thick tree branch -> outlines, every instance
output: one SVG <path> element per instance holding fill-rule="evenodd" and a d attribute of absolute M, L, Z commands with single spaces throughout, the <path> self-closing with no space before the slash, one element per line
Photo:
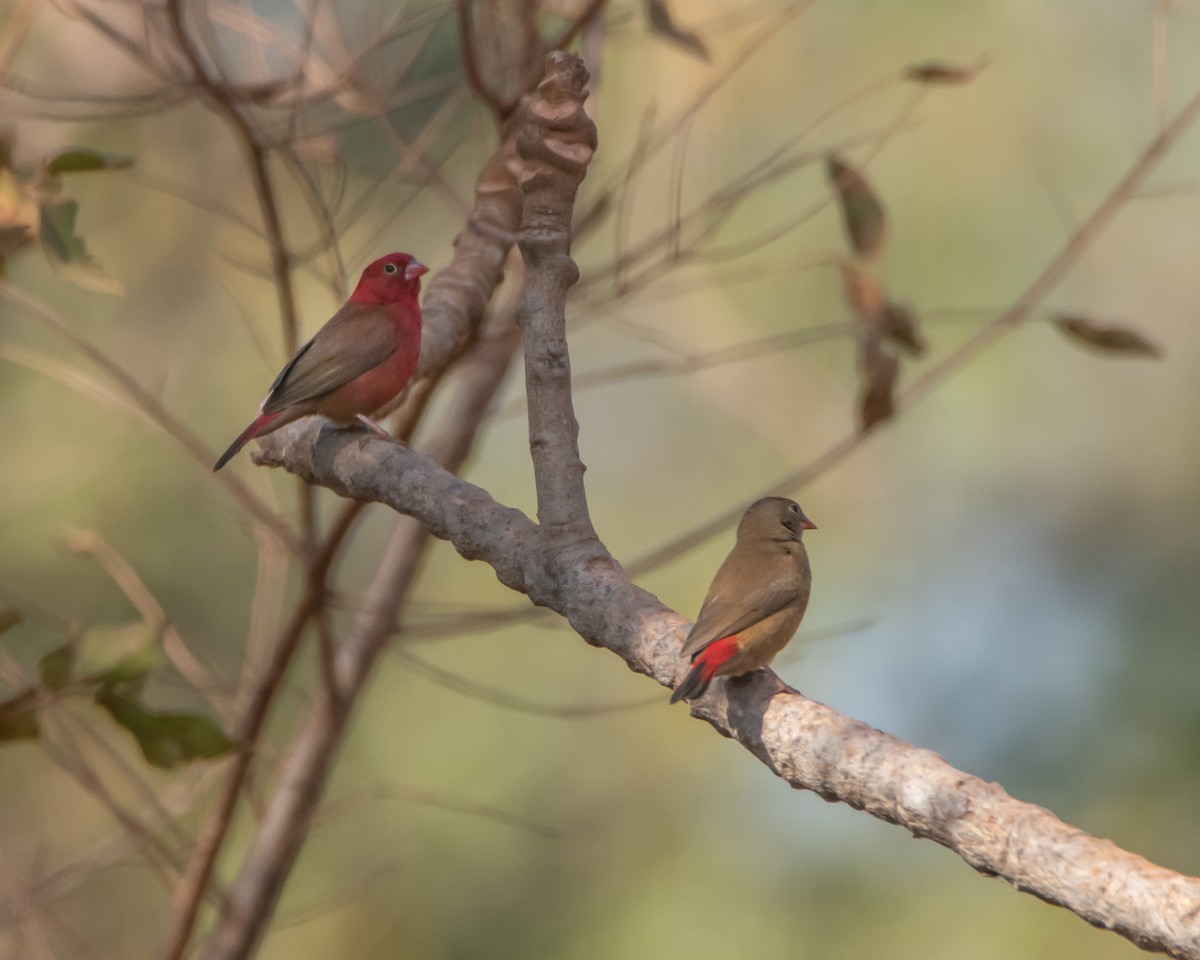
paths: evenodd
<path fill-rule="evenodd" d="M 517 315 L 523 331 L 530 444 L 536 485 L 539 521 L 551 537 L 572 526 L 575 537 L 596 540 L 588 515 L 578 443 L 579 430 L 572 404 L 569 355 L 565 331 L 565 311 L 568 292 L 580 273 L 569 255 L 574 197 L 597 147 L 596 128 L 583 109 L 588 74 L 581 60 L 567 53 L 555 52 L 547 56 L 546 75 L 528 109 L 529 121 L 517 136 L 517 150 L 525 164 L 519 179 L 524 202 L 518 243 L 526 265 L 525 281 Z"/>
<path fill-rule="evenodd" d="M 1019 889 L 1071 910 L 1092 924 L 1118 932 L 1140 946 L 1190 960 L 1200 960 L 1200 881 L 1165 869 L 1060 821 L 1050 811 L 1013 799 L 999 787 L 956 770 L 931 751 L 919 749 L 806 698 L 782 684 L 774 673 L 763 671 L 719 687 L 693 707 L 693 713 L 744 746 L 790 785 L 845 803 L 950 848 L 981 873 L 1003 877 Z M 504 584 L 563 615 L 587 642 L 617 652 L 631 669 L 670 687 L 686 670 L 678 651 L 688 623 L 609 565 L 571 565 L 563 578 L 546 570 L 535 523 L 416 452 L 366 436 L 327 431 L 318 438 L 319 425 L 312 422 L 301 436 L 259 458 L 351 498 L 382 502 L 417 519 L 436 536 L 449 540 L 463 557 L 486 561 Z"/>
<path fill-rule="evenodd" d="M 678 653 L 687 622 L 630 581 L 593 536 L 596 562 L 579 562 L 580 539 L 549 536 L 549 524 L 574 522 L 587 515 L 569 393 L 569 362 L 561 335 L 562 311 L 574 272 L 558 223 L 568 223 L 575 190 L 595 142 L 562 134 L 581 103 L 582 81 L 569 57 L 554 55 L 548 62 L 549 77 L 530 109 L 530 127 L 543 142 L 531 148 L 532 132 L 517 141 L 531 164 L 523 176 L 526 204 L 521 243 L 527 262 L 527 282 L 521 308 L 527 354 L 531 436 L 542 527 L 405 446 L 307 424 L 282 442 L 268 444 L 260 462 L 277 465 L 353 499 L 382 502 L 414 518 L 436 536 L 448 539 L 465 558 L 489 562 L 501 582 L 564 616 L 587 642 L 613 650 L 633 669 L 671 687 L 686 668 Z M 1094 925 L 1116 931 L 1144 948 L 1200 960 L 1200 880 L 1173 873 L 1061 822 L 1047 810 L 1015 800 L 998 787 L 956 770 L 940 758 L 803 697 L 766 670 L 718 686 L 691 709 L 723 735 L 737 740 L 789 784 L 850 805 L 952 849 L 979 872 L 1003 877 L 1020 889 L 1071 910 Z M 571 183 L 571 164 L 581 167 Z"/>

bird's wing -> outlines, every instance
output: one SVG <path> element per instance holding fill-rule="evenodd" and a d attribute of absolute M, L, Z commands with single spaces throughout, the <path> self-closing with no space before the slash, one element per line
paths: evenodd
<path fill-rule="evenodd" d="M 304 346 L 281 372 L 273 384 L 263 405 L 263 413 L 269 413 L 327 394 L 360 376 L 380 364 L 395 352 L 398 343 L 394 326 L 381 312 L 386 307 L 349 302 Z"/>
<path fill-rule="evenodd" d="M 712 587 L 702 606 L 698 617 L 682 649 L 682 653 L 693 658 L 705 648 L 717 640 L 736 634 L 778 612 L 797 598 L 797 585 L 793 574 L 756 584 L 747 592 L 735 594 L 727 590 L 715 592 Z M 721 577 L 719 571 L 713 586 Z"/>

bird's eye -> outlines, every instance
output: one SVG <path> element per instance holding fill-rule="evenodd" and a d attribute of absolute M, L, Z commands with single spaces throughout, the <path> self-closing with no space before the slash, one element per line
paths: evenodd
<path fill-rule="evenodd" d="M 790 504 L 788 509 L 793 513 L 799 513 L 799 505 L 794 502 Z"/>
<path fill-rule="evenodd" d="M 390 274 L 395 274 L 398 272 L 398 268 L 396 264 L 392 263 L 385 264 L 383 269 L 385 273 Z"/>

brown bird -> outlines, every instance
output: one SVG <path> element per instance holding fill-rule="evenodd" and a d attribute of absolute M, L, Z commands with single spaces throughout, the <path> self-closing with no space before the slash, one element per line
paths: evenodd
<path fill-rule="evenodd" d="M 740 676 L 768 664 L 793 636 L 805 612 L 810 593 L 811 573 L 806 550 L 801 540 L 803 530 L 817 528 L 793 500 L 769 496 L 750 505 L 739 524 L 734 547 L 715 575 L 694 625 L 681 651 L 690 656 L 693 667 L 671 695 L 670 703 L 702 696 L 715 676 Z"/>

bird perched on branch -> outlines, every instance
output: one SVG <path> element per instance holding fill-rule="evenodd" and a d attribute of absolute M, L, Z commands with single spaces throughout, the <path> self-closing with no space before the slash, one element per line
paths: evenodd
<path fill-rule="evenodd" d="M 803 617 L 810 595 L 811 572 L 805 547 L 801 541 L 803 531 L 817 528 L 793 500 L 769 496 L 750 505 L 739 524 L 734 547 L 717 572 L 682 651 L 694 665 L 670 697 L 670 703 L 702 696 L 715 676 L 739 676 L 768 664 L 793 636 Z"/>
<path fill-rule="evenodd" d="M 386 433 L 367 416 L 397 397 L 416 371 L 423 323 L 419 304 L 420 278 L 429 271 L 408 253 L 392 253 L 368 265 L 348 301 L 282 369 L 261 405 L 258 417 L 237 437 L 213 467 L 218 471 L 251 439 L 264 436 L 301 417 L 319 414 L 344 425 L 359 420 L 375 432 Z"/>

